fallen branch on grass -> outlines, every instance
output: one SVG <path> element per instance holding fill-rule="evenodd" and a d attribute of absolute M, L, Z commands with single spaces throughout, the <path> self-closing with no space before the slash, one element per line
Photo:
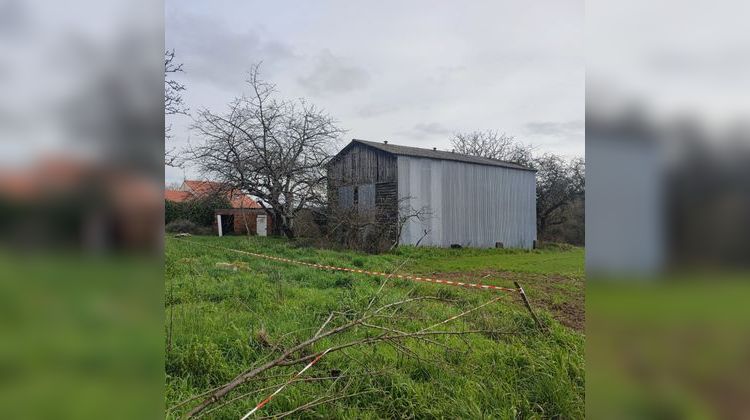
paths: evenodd
<path fill-rule="evenodd" d="M 298 353 L 303 353 L 310 350 L 313 345 L 322 340 L 356 328 L 372 328 L 368 321 L 378 314 L 382 314 L 386 311 L 400 308 L 407 304 L 422 301 L 447 301 L 436 296 L 422 296 L 405 299 L 384 305 L 372 311 L 368 311 L 355 318 L 333 328 L 325 329 L 336 317 L 334 313 L 328 316 L 317 332 L 310 338 L 288 349 L 276 358 L 257 367 L 242 373 L 229 382 L 214 391 L 198 405 L 188 413 L 187 417 L 194 417 L 223 398 L 237 387 L 276 367 L 290 366 L 307 362 L 316 361 L 326 355 L 356 346 L 373 345 L 381 343 L 390 343 L 413 339 L 423 339 L 430 337 L 445 335 L 461 335 L 481 333 L 487 333 L 488 330 L 442 331 L 429 331 L 437 326 L 444 325 L 469 314 L 499 300 L 500 296 L 420 330 L 411 332 L 383 332 L 375 336 L 358 339 L 331 346 L 325 350 L 304 355 L 294 356 Z M 491 331 L 497 334 L 511 334 L 511 332 L 497 331 Z M 295 376 L 282 387 L 294 382 Z"/>
<path fill-rule="evenodd" d="M 319 397 L 312 401 L 287 412 L 278 415 L 268 416 L 263 417 L 260 419 L 283 418 L 301 411 L 307 410 L 316 406 L 342 399 L 346 398 L 350 398 L 355 396 L 378 392 L 378 390 L 368 390 L 366 391 L 358 392 L 353 394 L 341 395 L 324 399 L 324 397 Z"/>

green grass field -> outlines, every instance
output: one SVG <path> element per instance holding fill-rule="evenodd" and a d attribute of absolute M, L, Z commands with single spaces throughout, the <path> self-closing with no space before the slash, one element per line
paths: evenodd
<path fill-rule="evenodd" d="M 234 377 L 313 335 L 331 312 L 361 313 L 381 286 L 381 277 L 326 271 L 245 256 L 221 248 L 232 248 L 316 263 L 389 272 L 399 267 L 399 272 L 436 276 L 512 287 L 514 279 L 520 282 L 549 332 L 539 331 L 516 295 L 511 295 L 440 327 L 452 331 L 481 330 L 486 332 L 467 335 L 447 335 L 430 343 L 414 340 L 392 345 L 387 343 L 353 347 L 326 356 L 302 376 L 309 380 L 292 383 L 257 414 L 256 419 L 286 413 L 309 402 L 332 400 L 293 414 L 299 418 L 582 418 L 584 414 L 583 248 L 568 248 L 528 251 L 511 250 L 441 249 L 402 247 L 388 254 L 373 255 L 298 247 L 280 238 L 191 237 L 187 239 L 166 238 L 166 404 L 169 418 L 179 418 L 203 399 L 177 404 L 229 381 Z M 387 321 L 402 331 L 413 331 L 463 312 L 496 297 L 497 293 L 390 279 L 379 295 L 377 306 L 413 297 L 437 296 L 445 301 L 419 301 L 404 307 Z M 278 367 L 260 379 L 247 382 L 204 412 L 206 418 L 240 418 L 303 366 Z M 314 352 L 371 334 L 370 330 L 359 327 L 314 344 Z M 236 264 L 238 271 L 222 269 L 217 263 Z"/>

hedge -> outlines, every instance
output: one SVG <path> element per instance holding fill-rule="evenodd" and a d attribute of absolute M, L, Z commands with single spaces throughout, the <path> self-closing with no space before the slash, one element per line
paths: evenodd
<path fill-rule="evenodd" d="M 214 213 L 216 209 L 229 208 L 231 207 L 230 203 L 226 197 L 222 195 L 212 195 L 202 198 L 189 200 L 184 202 L 179 202 L 165 201 L 165 225 L 177 220 L 185 220 L 190 221 L 199 226 L 212 226 L 215 217 Z"/>

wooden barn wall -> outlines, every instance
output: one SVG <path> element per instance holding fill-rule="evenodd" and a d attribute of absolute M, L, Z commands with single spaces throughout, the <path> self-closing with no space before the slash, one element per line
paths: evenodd
<path fill-rule="evenodd" d="M 354 205 L 354 186 L 339 186 L 337 193 L 337 199 L 336 204 L 341 208 L 348 208 Z"/>
<path fill-rule="evenodd" d="M 329 186 L 334 187 L 345 185 L 353 185 L 372 184 L 386 182 L 395 182 L 397 179 L 396 157 L 387 153 L 372 148 L 357 144 L 355 144 L 342 155 L 338 156 L 328 167 L 329 175 Z"/>
<path fill-rule="evenodd" d="M 397 182 L 389 182 L 375 184 L 375 204 L 378 210 L 377 221 L 380 225 L 385 226 L 390 229 L 388 237 L 394 242 L 397 237 L 398 202 L 398 189 Z"/>
<path fill-rule="evenodd" d="M 396 194 L 395 196 L 397 177 L 397 160 L 395 156 L 363 145 L 355 144 L 343 154 L 337 157 L 328 167 L 328 192 L 330 202 L 346 207 L 354 205 L 353 187 L 357 187 L 357 203 L 359 211 L 370 209 L 374 206 L 395 206 Z M 393 204 L 388 200 L 394 200 Z"/>
<path fill-rule="evenodd" d="M 358 186 L 358 196 L 357 205 L 360 212 L 370 211 L 374 209 L 376 204 L 376 191 L 375 184 L 364 184 Z"/>
<path fill-rule="evenodd" d="M 413 220 L 405 226 L 401 240 L 401 244 L 415 244 L 422 236 L 425 229 L 429 234 L 420 244 L 445 247 L 455 244 L 472 247 L 494 247 L 497 242 L 502 242 L 506 248 L 532 248 L 536 235 L 536 205 L 535 172 L 450 161 L 398 156 L 398 196 L 402 199 L 409 196 L 408 205 L 413 209 L 428 208 L 432 215 L 423 222 Z"/>

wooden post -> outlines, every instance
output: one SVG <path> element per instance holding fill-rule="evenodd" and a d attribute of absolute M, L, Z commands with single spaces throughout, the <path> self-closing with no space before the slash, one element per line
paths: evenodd
<path fill-rule="evenodd" d="M 222 227 L 221 215 L 219 214 L 217 214 L 217 222 L 218 232 L 218 236 L 221 237 L 223 236 Z"/>
<path fill-rule="evenodd" d="M 514 284 L 519 291 L 521 297 L 525 306 L 530 313 L 536 324 L 541 330 L 546 330 L 536 315 L 533 311 L 528 299 L 523 288 L 519 284 L 517 281 L 514 281 Z"/>

